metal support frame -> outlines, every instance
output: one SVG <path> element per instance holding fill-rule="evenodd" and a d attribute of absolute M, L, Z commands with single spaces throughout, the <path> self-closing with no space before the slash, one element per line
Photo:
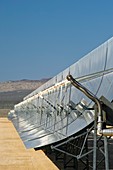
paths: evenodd
<path fill-rule="evenodd" d="M 109 170 L 109 165 L 108 150 L 108 140 L 107 136 L 97 135 L 97 108 L 95 108 L 95 113 L 94 128 L 94 137 L 93 152 L 93 170 L 97 170 L 98 169 L 98 165 L 103 161 L 104 161 L 105 170 Z M 97 158 L 98 152 L 96 151 L 101 150 L 99 151 L 103 154 L 103 158 L 98 162 L 97 163 Z"/>
<path fill-rule="evenodd" d="M 57 162 L 60 158 L 64 164 L 64 169 L 65 169 L 71 166 L 69 164 L 72 159 L 76 161 L 75 162 L 74 169 L 79 170 L 79 168 L 85 170 L 91 170 L 89 169 L 97 170 L 102 168 L 106 170 L 109 170 L 108 152 L 107 141 L 107 137 L 97 135 L 96 131 L 96 120 L 93 125 L 90 127 L 89 127 L 79 134 L 70 138 L 63 142 L 56 145 L 51 146 L 52 150 L 56 151 L 58 157 L 57 158 Z M 68 158 L 68 159 L 66 159 L 66 155 Z M 62 156 L 61 158 L 61 154 L 63 154 Z M 68 160 L 68 162 L 65 161 Z M 70 157 L 70 160 L 69 158 Z"/>

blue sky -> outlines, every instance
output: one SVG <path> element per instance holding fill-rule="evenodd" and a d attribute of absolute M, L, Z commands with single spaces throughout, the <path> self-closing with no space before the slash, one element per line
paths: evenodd
<path fill-rule="evenodd" d="M 86 54 L 113 36 L 113 0 L 0 0 L 0 81 L 4 81 L 26 79 L 37 79 L 46 78 L 54 76 L 78 60 Z"/>

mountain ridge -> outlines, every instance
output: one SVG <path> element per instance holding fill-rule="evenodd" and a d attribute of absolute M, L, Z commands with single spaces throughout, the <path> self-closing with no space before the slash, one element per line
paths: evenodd
<path fill-rule="evenodd" d="M 0 92 L 7 92 L 11 91 L 24 90 L 34 90 L 49 80 L 51 78 L 44 78 L 40 80 L 31 80 L 25 79 L 13 81 L 11 80 L 12 81 L 0 82 Z"/>
<path fill-rule="evenodd" d="M 44 79 L 46 78 L 39 80 L 28 80 L 26 79 L 13 81 L 1 82 L 0 83 L 0 109 L 13 109 L 14 105 L 22 101 L 24 97 L 31 93 L 31 92 L 35 90 L 43 84 L 47 82 L 50 78 L 48 78 Z"/>

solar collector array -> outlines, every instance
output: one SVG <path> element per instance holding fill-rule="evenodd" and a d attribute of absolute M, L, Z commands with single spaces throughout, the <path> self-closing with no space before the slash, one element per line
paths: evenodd
<path fill-rule="evenodd" d="M 66 75 L 70 74 L 80 82 L 94 94 L 99 98 L 103 95 L 110 101 L 113 99 L 113 38 L 112 38 L 106 42 L 85 56 L 62 72 L 57 75 L 40 87 L 30 94 L 24 98 L 24 101 L 14 106 L 14 113 L 10 118 L 12 121 L 20 136 L 24 143 L 27 148 L 39 148 L 65 139 L 70 136 L 75 135 L 92 123 L 94 119 L 94 110 L 86 110 L 81 106 L 84 105 L 87 107 L 93 107 L 94 103 L 87 98 L 84 94 L 79 91 L 74 87 L 66 80 Z"/>

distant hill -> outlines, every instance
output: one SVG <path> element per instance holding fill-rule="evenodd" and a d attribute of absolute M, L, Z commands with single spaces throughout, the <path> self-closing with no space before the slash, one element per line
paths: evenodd
<path fill-rule="evenodd" d="M 7 92 L 11 91 L 24 90 L 34 90 L 43 84 L 50 79 L 33 80 L 30 80 L 24 79 L 22 80 L 14 81 L 0 82 L 0 92 Z"/>
<path fill-rule="evenodd" d="M 29 80 L 23 79 L 25 80 L 12 81 L 4 82 L 0 82 L 0 109 L 12 109 L 14 105 L 22 101 L 23 98 L 30 93 L 36 89 L 50 79 L 33 80 Z"/>

